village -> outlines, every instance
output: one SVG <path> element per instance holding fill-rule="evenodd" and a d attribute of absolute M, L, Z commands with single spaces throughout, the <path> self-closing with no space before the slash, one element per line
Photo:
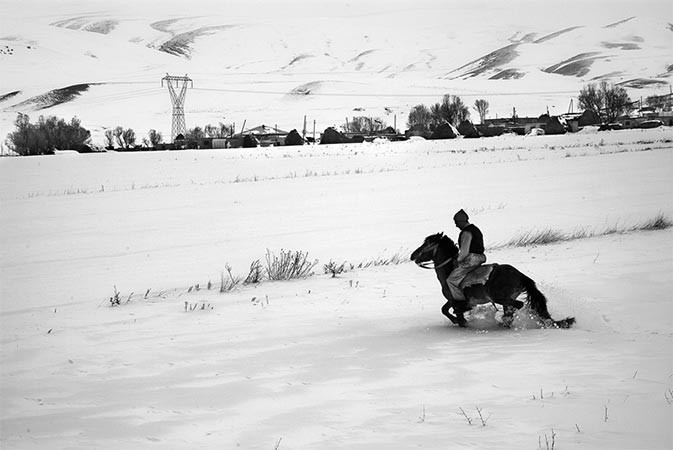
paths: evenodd
<path fill-rule="evenodd" d="M 375 140 L 403 141 L 415 136 L 430 140 L 443 139 L 493 137 L 505 134 L 528 135 L 556 135 L 577 132 L 588 126 L 595 126 L 600 131 L 640 128 L 655 128 L 661 126 L 673 127 L 673 110 L 671 106 L 672 94 L 658 97 L 660 107 L 642 106 L 642 101 L 634 102 L 630 113 L 620 116 L 612 123 L 602 123 L 600 117 L 594 111 L 570 112 L 554 116 L 545 113 L 537 117 L 519 117 L 514 109 L 511 117 L 499 118 L 485 118 L 483 123 L 475 124 L 468 120 L 462 121 L 457 126 L 447 123 L 437 126 L 433 131 L 425 131 L 412 128 L 402 132 L 394 126 L 381 126 L 381 119 L 375 118 L 355 117 L 371 127 L 352 132 L 353 127 L 348 119 L 339 131 L 334 127 L 328 127 L 321 133 L 316 133 L 315 126 L 309 131 L 305 122 L 301 132 L 296 129 L 289 131 L 263 124 L 233 132 L 227 137 L 202 137 L 195 139 L 178 134 L 173 143 L 162 143 L 156 146 L 159 150 L 182 149 L 199 149 L 242 148 L 315 144 L 331 144 L 371 142 Z"/>

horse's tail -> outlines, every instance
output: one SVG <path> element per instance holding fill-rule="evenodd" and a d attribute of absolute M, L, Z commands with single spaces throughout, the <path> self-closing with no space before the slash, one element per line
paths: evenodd
<path fill-rule="evenodd" d="M 525 275 L 521 274 L 522 279 L 522 283 L 527 293 L 529 303 L 531 307 L 539 316 L 545 324 L 550 324 L 559 328 L 570 328 L 575 323 L 575 319 L 572 316 L 558 321 L 553 320 L 548 311 L 547 306 L 547 300 L 543 293 L 537 288 L 535 282 Z"/>

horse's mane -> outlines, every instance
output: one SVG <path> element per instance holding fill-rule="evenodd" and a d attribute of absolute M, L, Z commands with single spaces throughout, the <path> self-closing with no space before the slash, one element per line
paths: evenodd
<path fill-rule="evenodd" d="M 449 247 L 455 249 L 457 249 L 457 247 L 453 240 L 447 236 L 445 235 L 444 234 L 441 238 L 440 245 Z"/>
<path fill-rule="evenodd" d="M 457 253 L 458 249 L 457 245 L 455 244 L 453 240 L 443 233 L 438 233 L 428 237 L 434 240 L 438 240 L 440 246 L 446 248 L 453 253 Z"/>

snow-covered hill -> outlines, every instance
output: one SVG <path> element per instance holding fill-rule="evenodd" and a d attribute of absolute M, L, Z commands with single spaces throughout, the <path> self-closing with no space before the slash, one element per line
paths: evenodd
<path fill-rule="evenodd" d="M 5 2 L 0 30 L 0 135 L 9 132 L 17 112 L 54 115 L 67 118 L 77 115 L 98 137 L 106 127 L 133 127 L 140 136 L 152 127 L 170 135 L 172 103 L 160 80 L 166 73 L 191 76 L 195 85 L 188 91 L 185 106 L 188 127 L 220 122 L 277 125 L 283 129 L 301 128 L 304 115 L 321 130 L 355 115 L 379 116 L 403 129 L 409 109 L 419 103 L 432 104 L 448 93 L 461 96 L 468 105 L 481 97 L 491 102 L 490 116 L 509 116 L 515 107 L 519 115 L 565 112 L 583 84 L 604 79 L 623 85 L 634 99 L 670 90 L 673 14 L 668 1 L 634 2 L 568 2 L 552 5 L 521 1 L 503 3 L 471 2 L 469 7 L 459 2 L 326 2 L 191 2 L 188 8 L 176 1 L 158 5 L 139 2 L 58 2 Z"/>

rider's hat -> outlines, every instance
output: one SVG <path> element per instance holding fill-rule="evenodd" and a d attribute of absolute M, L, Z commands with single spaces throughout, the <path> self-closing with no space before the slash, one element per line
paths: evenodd
<path fill-rule="evenodd" d="M 462 209 L 461 209 L 453 216 L 454 221 L 459 222 L 457 221 L 464 222 L 462 221 L 466 222 L 470 219 L 469 218 L 466 212 Z"/>

